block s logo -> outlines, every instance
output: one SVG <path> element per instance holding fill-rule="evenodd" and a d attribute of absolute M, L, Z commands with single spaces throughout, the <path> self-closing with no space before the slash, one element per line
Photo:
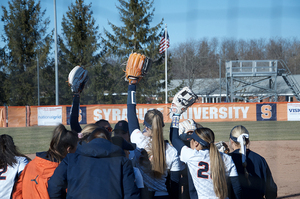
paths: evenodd
<path fill-rule="evenodd" d="M 272 116 L 272 106 L 268 105 L 265 105 L 261 106 L 261 114 L 262 112 L 261 117 L 264 119 L 270 119 Z"/>
<path fill-rule="evenodd" d="M 277 121 L 277 114 L 276 110 L 277 108 L 277 104 L 269 103 L 271 104 L 257 104 L 256 107 L 257 114 L 256 112 L 257 117 L 257 121 L 265 121 L 269 120 L 273 121 Z"/>

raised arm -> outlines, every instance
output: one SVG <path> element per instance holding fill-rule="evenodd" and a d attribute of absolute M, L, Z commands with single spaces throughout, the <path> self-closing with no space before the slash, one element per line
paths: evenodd
<path fill-rule="evenodd" d="M 79 66 L 75 66 L 70 72 L 68 77 L 68 81 L 71 88 L 72 94 L 73 92 L 73 102 L 71 110 L 70 119 L 70 125 L 72 130 L 78 133 L 80 133 L 82 129 L 81 128 L 78 121 L 79 111 L 79 104 L 80 94 L 83 90 L 85 85 L 88 80 L 88 73 L 83 67 Z"/>
<path fill-rule="evenodd" d="M 172 144 L 176 149 L 177 150 L 179 155 L 180 155 L 181 150 L 183 146 L 185 146 L 183 142 L 180 138 L 178 132 L 179 127 L 179 123 L 180 115 L 173 115 L 172 118 L 172 122 L 170 128 L 170 139 L 172 143 Z"/>
<path fill-rule="evenodd" d="M 138 119 L 136 115 L 136 86 L 134 83 L 133 85 L 129 85 L 128 88 L 127 106 L 127 114 L 129 130 L 130 135 L 136 129 L 140 129 Z"/>
<path fill-rule="evenodd" d="M 75 93 L 77 94 L 73 94 L 73 101 L 70 114 L 70 124 L 71 130 L 76 131 L 74 132 L 80 133 L 82 129 L 78 121 L 79 112 L 80 102 L 79 104 L 80 98 L 80 97 L 79 93 Z"/>

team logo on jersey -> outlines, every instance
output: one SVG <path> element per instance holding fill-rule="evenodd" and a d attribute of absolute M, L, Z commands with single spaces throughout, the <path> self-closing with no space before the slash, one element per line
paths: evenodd
<path fill-rule="evenodd" d="M 256 111 L 257 121 L 277 121 L 277 117 L 276 112 L 277 107 L 276 103 L 264 103 L 262 104 L 256 104 Z"/>
<path fill-rule="evenodd" d="M 37 175 L 35 179 L 31 179 L 31 181 L 35 182 L 37 185 L 38 183 L 36 180 L 39 175 Z"/>
<path fill-rule="evenodd" d="M 87 124 L 86 113 L 86 107 L 80 107 L 79 111 L 79 115 L 78 120 L 79 124 Z M 67 107 L 66 111 L 67 117 L 67 125 L 70 125 L 70 119 L 71 107 Z"/>

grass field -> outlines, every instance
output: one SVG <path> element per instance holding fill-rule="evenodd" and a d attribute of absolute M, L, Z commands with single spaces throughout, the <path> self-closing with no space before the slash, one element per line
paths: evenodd
<path fill-rule="evenodd" d="M 229 133 L 232 128 L 236 125 L 243 125 L 249 130 L 250 134 L 250 140 L 254 141 L 277 140 L 300 140 L 300 121 L 291 122 L 293 121 L 262 121 L 260 122 L 229 122 L 207 123 L 201 123 L 203 126 L 211 128 L 215 133 L 216 141 L 222 140 L 227 142 L 229 138 Z M 8 134 L 12 136 L 16 144 L 22 153 L 29 154 L 41 151 L 47 150 L 49 146 L 52 133 L 54 126 L 35 126 L 31 127 L 5 128 L 0 128 L 0 134 Z M 169 139 L 169 131 L 170 123 L 167 123 L 164 129 L 164 133 L 165 139 Z M 70 129 L 70 126 L 65 126 L 69 129 Z M 114 124 L 111 125 L 114 127 Z"/>

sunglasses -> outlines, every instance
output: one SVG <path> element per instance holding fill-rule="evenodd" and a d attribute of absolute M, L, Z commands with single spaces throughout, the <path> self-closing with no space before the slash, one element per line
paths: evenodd
<path fill-rule="evenodd" d="M 110 132 L 112 132 L 113 131 L 112 127 L 105 127 L 106 130 Z"/>

